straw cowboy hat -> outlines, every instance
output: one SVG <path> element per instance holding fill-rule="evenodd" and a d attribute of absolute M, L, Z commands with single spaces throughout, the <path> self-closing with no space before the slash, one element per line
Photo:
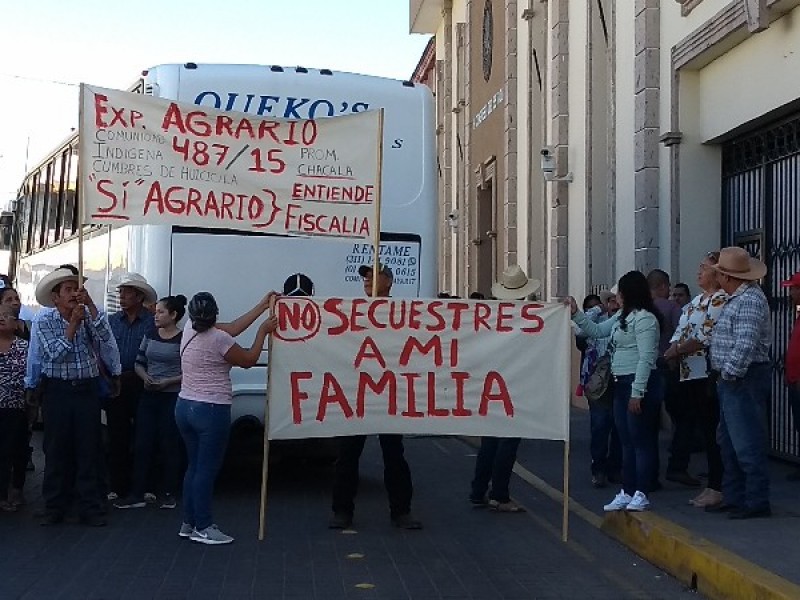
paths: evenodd
<path fill-rule="evenodd" d="M 143 293 L 147 302 L 156 302 L 158 298 L 157 293 L 153 287 L 149 285 L 144 277 L 137 273 L 130 272 L 122 275 L 116 282 L 116 287 L 130 287 L 138 290 Z"/>
<path fill-rule="evenodd" d="M 43 307 L 54 307 L 52 296 L 53 289 L 58 285 L 67 281 L 72 281 L 79 282 L 78 276 L 70 270 L 65 268 L 58 268 L 45 276 L 37 285 L 35 292 L 36 302 Z"/>
<path fill-rule="evenodd" d="M 747 251 L 740 247 L 728 247 L 722 249 L 717 263 L 712 267 L 717 271 L 733 278 L 748 281 L 753 281 L 763 278 L 767 272 L 767 268 L 766 264 L 759 260 L 751 257 Z"/>
<path fill-rule="evenodd" d="M 534 279 L 529 279 L 519 265 L 514 264 L 508 267 L 503 273 L 499 281 L 493 284 L 491 290 L 494 297 L 501 300 L 521 300 L 536 292 L 541 287 L 541 281 Z"/>
<path fill-rule="evenodd" d="M 607 303 L 611 299 L 616 297 L 616 290 L 612 291 L 610 290 L 603 290 L 598 293 L 602 303 Z"/>

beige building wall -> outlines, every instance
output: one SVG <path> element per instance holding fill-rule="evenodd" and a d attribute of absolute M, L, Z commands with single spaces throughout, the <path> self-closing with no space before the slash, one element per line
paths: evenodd
<path fill-rule="evenodd" d="M 645 0 L 576 2 L 572 0 L 492 0 L 499 27 L 495 47 L 505 61 L 502 82 L 476 81 L 480 24 L 472 22 L 486 0 L 410 0 L 412 31 L 436 34 L 436 51 L 451 92 L 437 120 L 450 154 L 440 157 L 441 176 L 447 180 L 445 207 L 457 217 L 442 226 L 447 252 L 442 269 L 442 288 L 464 296 L 488 276 L 478 272 L 476 242 L 487 234 L 478 227 L 476 207 L 481 164 L 494 153 L 496 160 L 497 257 L 491 278 L 511 262 L 519 262 L 528 273 L 545 281 L 544 296 L 551 298 L 569 293 L 577 297 L 611 284 L 627 270 L 660 267 L 671 272 L 673 279 L 693 283 L 697 263 L 705 252 L 720 245 L 721 217 L 721 142 L 800 102 L 800 0 Z M 556 149 L 558 181 L 545 182 L 540 166 L 540 150 L 545 144 Z M 488 100 L 489 90 L 504 92 L 503 104 L 476 129 L 473 122 Z"/>

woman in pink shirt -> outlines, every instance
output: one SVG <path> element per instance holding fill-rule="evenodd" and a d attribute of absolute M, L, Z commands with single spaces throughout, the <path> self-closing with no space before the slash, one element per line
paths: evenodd
<path fill-rule="evenodd" d="M 211 508 L 213 487 L 224 457 L 229 435 L 232 399 L 231 366 L 249 368 L 255 365 L 263 348 L 266 336 L 277 328 L 277 319 L 273 316 L 267 318 L 259 327 L 252 346 L 248 349 L 242 348 L 233 339 L 243 332 L 262 314 L 268 310 L 274 291 L 270 293 L 252 309 L 231 323 L 216 323 L 219 310 L 213 295 L 208 292 L 198 292 L 188 304 L 189 319 L 184 329 L 181 345 L 182 383 L 175 410 L 176 422 L 187 449 L 188 464 L 183 487 L 183 521 L 179 533 L 180 537 L 211 545 L 231 543 L 234 538 L 223 533 L 213 522 Z"/>

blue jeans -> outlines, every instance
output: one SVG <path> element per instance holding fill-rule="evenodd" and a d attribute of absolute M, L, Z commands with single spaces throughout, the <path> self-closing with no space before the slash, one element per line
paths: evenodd
<path fill-rule="evenodd" d="M 622 454 L 620 441 L 614 421 L 613 410 L 613 381 L 607 391 L 608 398 L 603 397 L 600 401 L 589 401 L 590 425 L 590 441 L 591 469 L 592 475 L 604 474 L 614 476 L 618 474 L 621 468 Z"/>
<path fill-rule="evenodd" d="M 516 460 L 517 451 L 521 438 L 508 438 L 482 437 L 480 450 L 477 455 L 474 478 L 472 482 L 470 499 L 477 501 L 482 500 L 485 495 L 491 479 L 491 490 L 489 494 L 489 498 L 501 503 L 510 502 L 509 485 L 513 466 Z"/>
<path fill-rule="evenodd" d="M 137 499 L 143 497 L 147 486 L 152 480 L 151 474 L 155 471 L 156 464 L 161 466 L 161 478 L 157 490 L 162 494 L 175 494 L 178 489 L 184 452 L 183 445 L 175 420 L 177 392 L 145 391 L 139 399 L 136 421 L 132 493 Z M 159 462 L 154 461 L 157 456 Z"/>
<path fill-rule="evenodd" d="M 651 389 L 651 382 L 660 378 L 655 370 L 650 375 L 647 390 L 641 403 L 641 414 L 633 414 L 628 409 L 634 375 L 622 375 L 616 377 L 614 393 L 614 417 L 622 448 L 623 490 L 631 496 L 637 491 L 645 493 L 653 491 L 658 475 L 658 428 L 662 395 L 658 383 Z"/>
<path fill-rule="evenodd" d="M 767 459 L 768 441 L 767 407 L 771 392 L 771 366 L 767 363 L 751 365 L 743 378 L 733 382 L 720 379 L 717 386 L 720 403 L 720 421 L 717 434 L 724 467 L 722 483 L 722 493 L 727 503 L 747 509 L 757 510 L 769 507 L 769 480 Z"/>
<path fill-rule="evenodd" d="M 797 432 L 800 432 L 800 382 L 796 382 L 787 386 L 788 394 L 788 398 L 792 414 L 794 427 Z"/>
<path fill-rule="evenodd" d="M 183 497 L 184 522 L 202 530 L 213 524 L 211 508 L 214 483 L 222 464 L 228 440 L 231 420 L 231 406 L 227 404 L 215 404 L 184 399 L 179 397 L 176 404 L 175 413 L 176 422 L 186 447 L 188 459 L 188 467 L 184 478 Z"/>

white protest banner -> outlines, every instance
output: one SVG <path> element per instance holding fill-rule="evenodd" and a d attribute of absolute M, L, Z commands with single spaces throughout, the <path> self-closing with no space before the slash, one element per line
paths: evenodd
<path fill-rule="evenodd" d="M 275 309 L 280 323 L 273 337 L 270 361 L 269 438 L 285 439 L 380 433 L 455 434 L 563 440 L 568 438 L 570 318 L 566 306 L 521 302 L 476 302 L 459 300 L 300 298 L 280 298 Z"/>
<path fill-rule="evenodd" d="M 318 120 L 287 120 L 220 111 L 137 94 L 83 85 L 80 134 L 81 184 L 85 201 L 85 220 L 92 223 L 175 224 L 190 226 L 226 228 L 278 234 L 371 238 L 374 234 L 379 181 L 379 112 L 375 111 Z"/>

